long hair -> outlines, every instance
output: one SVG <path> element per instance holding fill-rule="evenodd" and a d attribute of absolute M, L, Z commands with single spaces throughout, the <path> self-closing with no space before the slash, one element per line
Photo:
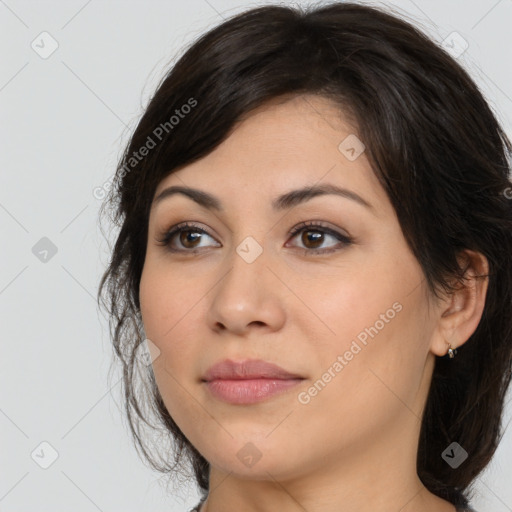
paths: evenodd
<path fill-rule="evenodd" d="M 97 294 L 108 314 L 113 347 L 122 365 L 126 413 L 136 445 L 153 468 L 170 475 L 184 461 L 190 464 L 201 492 L 208 493 L 210 466 L 174 423 L 162 400 L 150 367 L 145 369 L 150 391 L 137 388 L 136 352 L 144 338 L 140 314 L 139 287 L 147 243 L 149 210 L 157 184 L 166 176 L 210 153 L 228 137 L 236 122 L 266 101 L 284 95 L 315 94 L 331 100 L 358 128 L 371 166 L 395 209 L 405 240 L 420 264 L 431 294 L 454 290 L 454 281 L 461 282 L 464 271 L 457 263 L 457 254 L 464 249 L 479 251 L 489 260 L 489 281 L 485 307 L 478 327 L 452 362 L 437 356 L 421 426 L 417 462 L 418 477 L 431 492 L 457 506 L 467 504 L 470 484 L 489 463 L 501 439 L 504 401 L 512 373 L 512 190 L 509 180 L 511 144 L 477 86 L 459 63 L 412 24 L 382 9 L 351 3 L 335 3 L 308 8 L 268 6 L 251 9 L 224 21 L 191 44 L 162 80 L 133 133 L 118 164 L 114 185 L 101 209 L 111 208 L 111 220 L 119 229 L 109 266 L 102 277 Z M 454 471 L 440 455 L 455 440 L 469 453 L 469 458 Z M 151 437 L 143 433 L 145 426 L 159 431 L 170 440 L 169 450 L 163 454 L 160 441 L 151 454 Z"/>

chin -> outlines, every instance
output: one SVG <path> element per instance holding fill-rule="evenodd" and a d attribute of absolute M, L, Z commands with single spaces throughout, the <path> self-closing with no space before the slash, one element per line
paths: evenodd
<path fill-rule="evenodd" d="M 231 439 L 228 445 L 217 445 L 217 451 L 204 454 L 205 458 L 213 465 L 238 478 L 245 479 L 267 480 L 271 477 L 277 479 L 289 479 L 301 472 L 296 469 L 302 462 L 290 457 L 290 453 L 299 453 L 299 446 L 296 450 L 287 445 L 277 436 L 271 441 L 267 432 L 263 435 L 248 436 L 246 432 L 243 440 L 239 438 Z"/>

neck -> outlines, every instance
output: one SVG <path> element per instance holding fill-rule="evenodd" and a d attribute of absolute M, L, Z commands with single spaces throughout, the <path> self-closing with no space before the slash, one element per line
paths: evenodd
<path fill-rule="evenodd" d="M 406 426 L 400 434 L 400 442 L 384 444 L 389 448 L 383 450 L 382 438 L 366 446 L 353 446 L 341 453 L 333 453 L 317 467 L 308 467 L 307 474 L 285 474 L 272 467 L 261 468 L 259 473 L 251 478 L 241 477 L 213 466 L 210 470 L 210 494 L 200 512 L 224 512 L 228 510 L 250 512 L 272 512 L 276 510 L 283 512 L 376 512 L 456 512 L 454 505 L 428 491 L 418 478 L 416 471 L 416 437 L 404 441 L 404 435 L 414 430 Z"/>
<path fill-rule="evenodd" d="M 457 512 L 452 504 L 430 492 L 422 483 L 417 474 L 417 453 L 421 424 L 421 413 L 423 409 L 430 382 L 429 372 L 425 372 L 417 391 L 413 405 L 391 411 L 386 419 L 377 425 L 365 424 L 361 428 L 373 434 L 356 436 L 339 448 L 329 450 L 323 447 L 321 457 L 307 449 L 308 444 L 318 444 L 318 440 L 313 440 L 305 436 L 303 442 L 304 450 L 297 449 L 286 457 L 272 457 L 272 445 L 267 443 L 268 457 L 263 456 L 250 470 L 235 471 L 231 466 L 224 468 L 210 464 L 210 492 L 201 512 L 222 512 L 229 511 L 261 512 L 368 512 Z M 367 420 L 372 423 L 371 414 Z M 240 448 L 233 446 L 233 452 Z"/>

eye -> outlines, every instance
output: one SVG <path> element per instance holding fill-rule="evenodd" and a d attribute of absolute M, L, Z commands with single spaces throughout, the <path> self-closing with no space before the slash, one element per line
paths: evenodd
<path fill-rule="evenodd" d="M 317 222 L 304 222 L 295 227 L 290 233 L 290 236 L 294 237 L 301 233 L 300 241 L 307 247 L 303 250 L 304 254 L 324 254 L 339 250 L 344 247 L 349 245 L 354 241 L 348 236 L 340 233 Z M 338 247 L 332 247 L 321 249 L 317 248 L 325 242 L 326 236 L 334 239 L 338 241 Z"/>
<path fill-rule="evenodd" d="M 353 243 L 352 238 L 342 234 L 317 222 L 303 222 L 288 233 L 294 239 L 298 234 L 302 233 L 300 240 L 306 247 L 302 249 L 305 254 L 321 254 L 336 251 Z M 200 243 L 205 235 L 211 238 L 214 238 L 204 229 L 191 223 L 186 222 L 177 225 L 165 232 L 161 238 L 157 240 L 158 244 L 167 247 L 170 252 L 197 253 L 201 248 Z M 326 236 L 338 241 L 338 247 L 318 248 L 325 243 Z M 179 246 L 177 249 L 173 244 L 175 238 Z"/>
<path fill-rule="evenodd" d="M 204 235 L 210 236 L 207 231 L 191 223 L 185 223 L 187 222 L 176 225 L 165 233 L 163 237 L 156 241 L 161 245 L 165 246 L 172 252 L 198 252 L 194 249 L 201 248 L 196 242 L 200 242 Z M 181 243 L 181 248 L 172 247 L 171 243 L 176 234 L 178 239 L 180 245 Z"/>

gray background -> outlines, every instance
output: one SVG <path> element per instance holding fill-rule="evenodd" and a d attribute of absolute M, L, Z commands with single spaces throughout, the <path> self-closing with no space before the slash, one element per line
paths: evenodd
<path fill-rule="evenodd" d="M 3 62 L 0 71 L 0 160 L 0 219 L 2 242 L 0 273 L 0 309 L 3 340 L 0 362 L 0 508 L 1 512 L 34 511 L 184 511 L 196 503 L 198 495 L 192 485 L 166 492 L 159 477 L 140 461 L 130 440 L 121 414 L 119 373 L 108 379 L 111 351 L 106 322 L 97 312 L 95 297 L 98 281 L 108 261 L 108 250 L 97 225 L 101 191 L 111 178 L 121 150 L 166 66 L 174 61 L 184 45 L 227 16 L 261 3 L 240 0 L 118 1 L 85 0 L 33 2 L 14 0 L 0 1 L 0 36 Z M 459 58 L 481 87 L 507 131 L 512 137 L 512 0 L 445 1 L 405 0 L 382 3 L 399 7 L 440 43 L 455 30 L 469 45 Z M 509 427 L 489 469 L 478 479 L 476 507 L 480 512 L 512 512 L 512 432 Z M 510 422 L 512 403 L 509 399 L 504 423 Z M 59 457 L 45 470 L 39 465 L 52 463 L 52 448 Z M 48 56 L 53 44 L 59 47 Z"/>

